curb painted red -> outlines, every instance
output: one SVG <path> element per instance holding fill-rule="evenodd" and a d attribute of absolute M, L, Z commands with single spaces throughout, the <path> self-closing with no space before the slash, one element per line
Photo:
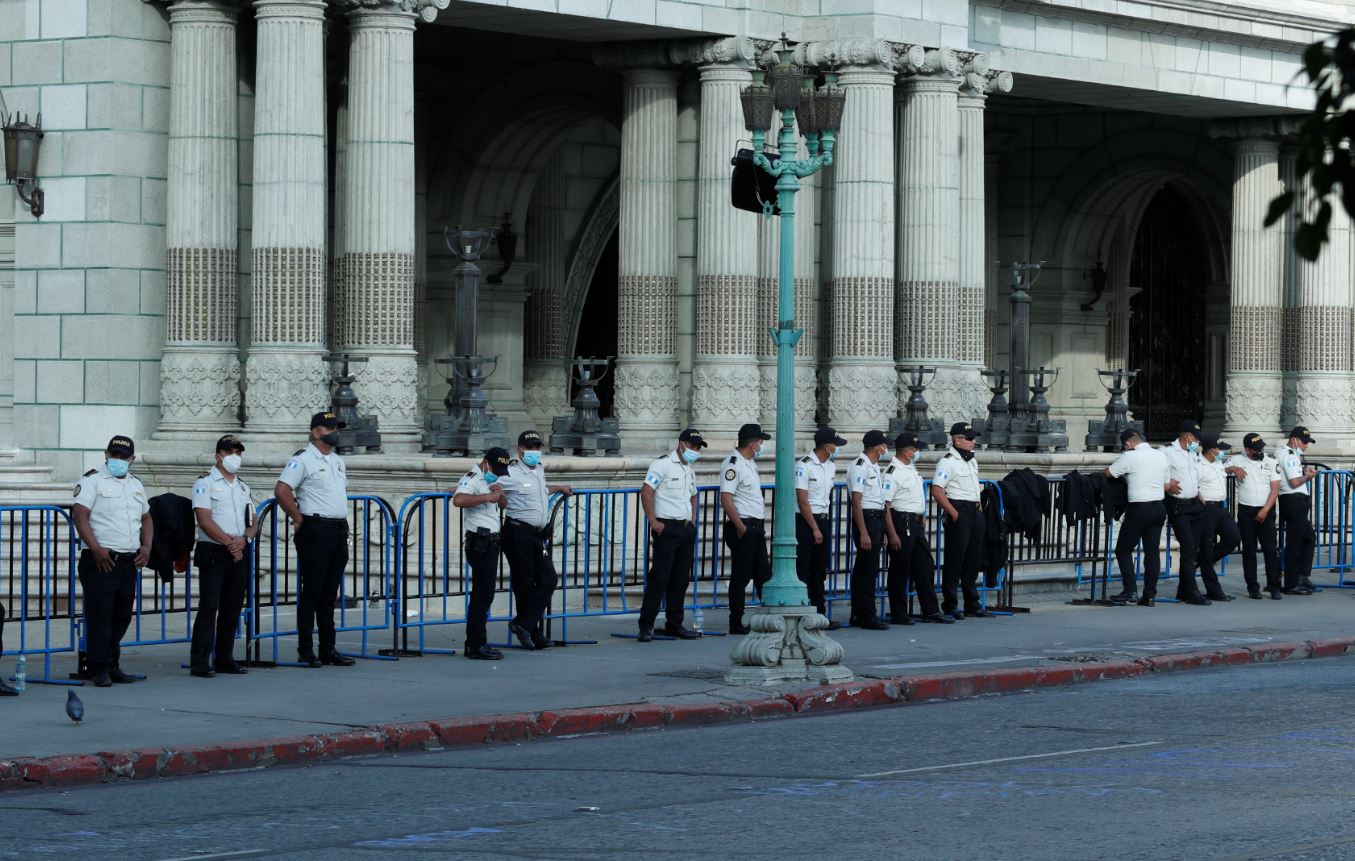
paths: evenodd
<path fill-rule="evenodd" d="M 0 792 L 37 787 L 67 787 L 194 774 L 295 765 L 357 756 L 460 748 L 671 727 L 723 724 L 904 704 L 916 704 L 1193 669 L 1321 658 L 1355 654 L 1354 637 L 1212 650 L 1070 666 L 1044 666 L 986 670 L 830 684 L 753 700 L 628 704 L 482 716 L 382 725 L 330 734 L 166 749 L 147 749 L 0 760 Z"/>

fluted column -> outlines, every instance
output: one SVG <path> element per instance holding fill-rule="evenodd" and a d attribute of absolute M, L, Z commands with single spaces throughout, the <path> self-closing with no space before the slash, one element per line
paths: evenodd
<path fill-rule="evenodd" d="M 344 172 L 340 178 L 339 194 L 343 201 L 343 232 L 334 290 L 342 297 L 343 314 L 334 341 L 339 350 L 368 358 L 355 383 L 362 411 L 379 417 L 383 439 L 388 442 L 412 442 L 418 432 L 418 378 L 414 340 L 414 234 L 415 230 L 413 38 L 416 16 L 395 3 L 357 6 L 349 13 L 349 49 Z"/>
<path fill-rule="evenodd" d="M 525 309 L 526 323 L 524 378 L 524 404 L 536 427 L 549 427 L 553 415 L 566 413 L 569 401 L 569 381 L 566 369 L 565 339 L 562 303 L 568 252 L 564 222 L 567 211 L 567 186 L 565 170 L 559 159 L 552 159 L 540 174 L 531 208 L 527 217 L 526 235 L 528 256 L 538 266 L 528 279 L 529 299 Z"/>
<path fill-rule="evenodd" d="M 835 155 L 831 282 L 832 324 L 828 386 L 829 413 L 838 430 L 854 432 L 883 425 L 896 411 L 896 375 L 893 349 L 895 204 L 894 195 L 893 51 L 883 42 L 877 50 L 873 43 L 851 58 L 862 62 L 843 68 L 840 81 L 847 98 Z"/>
<path fill-rule="evenodd" d="M 1281 376 L 1282 230 L 1263 226 L 1269 202 L 1279 192 L 1278 145 L 1274 140 L 1249 138 L 1234 143 L 1234 172 L 1232 226 L 1231 303 L 1226 418 L 1227 433 L 1234 436 L 1250 431 L 1277 431 L 1280 423 Z"/>
<path fill-rule="evenodd" d="M 755 306 L 754 330 L 764 333 L 776 325 L 779 284 L 779 260 L 780 238 L 779 218 L 757 218 L 757 296 Z M 758 421 L 769 428 L 775 426 L 777 392 L 776 387 L 777 372 L 775 347 L 770 338 L 759 338 L 755 335 L 754 340 L 757 350 L 759 381 L 759 396 Z M 773 123 L 773 129 L 768 139 L 775 139 L 781 125 L 778 117 Z M 798 214 L 800 199 L 797 194 L 796 209 Z"/>
<path fill-rule="evenodd" d="M 237 329 L 237 249 L 238 237 L 236 7 L 229 3 L 183 1 L 170 6 L 171 54 L 170 129 L 168 147 L 166 250 L 166 341 L 161 362 L 161 432 L 177 433 L 198 431 L 211 436 L 239 426 L 240 368 Z"/>
<path fill-rule="evenodd" d="M 758 301 L 759 253 L 759 216 L 730 206 L 730 160 L 736 140 L 745 136 L 739 93 L 751 82 L 751 57 L 734 56 L 700 66 L 701 101 L 697 198 L 697 341 L 692 374 L 692 423 L 708 434 L 732 434 L 741 424 L 758 419 L 752 413 L 758 406 L 760 385 L 757 356 L 768 339 Z"/>
<path fill-rule="evenodd" d="M 256 0 L 257 52 L 252 230 L 252 343 L 246 369 L 250 431 L 295 434 L 315 411 L 327 406 L 330 400 L 323 358 L 325 343 L 325 244 L 326 200 L 324 0 Z"/>
<path fill-rule="evenodd" d="M 678 375 L 676 350 L 677 274 L 676 235 L 677 222 L 676 163 L 678 72 L 666 70 L 634 69 L 623 72 L 623 106 L 620 185 L 619 275 L 618 290 L 618 349 L 614 403 L 627 449 L 646 450 L 670 443 L 678 422 Z"/>

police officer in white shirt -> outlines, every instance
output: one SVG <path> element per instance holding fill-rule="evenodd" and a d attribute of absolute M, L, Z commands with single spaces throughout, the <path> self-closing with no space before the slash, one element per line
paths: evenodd
<path fill-rule="evenodd" d="M 1232 456 L 1226 466 L 1241 471 L 1236 486 L 1238 519 L 1245 580 L 1249 598 L 1258 599 L 1262 597 L 1257 575 L 1256 550 L 1259 541 L 1265 558 L 1266 589 L 1273 600 L 1280 600 L 1282 587 L 1277 549 L 1277 518 L 1274 510 L 1281 489 L 1277 462 L 1265 453 L 1266 443 L 1258 433 L 1247 433 L 1242 440 L 1245 454 Z"/>
<path fill-rule="evenodd" d="M 1212 601 L 1200 593 L 1195 577 L 1204 535 L 1203 506 L 1199 497 L 1198 464 L 1200 425 L 1193 420 L 1187 419 L 1179 426 L 1177 439 L 1160 449 L 1167 458 L 1169 465 L 1168 485 L 1166 490 L 1165 505 L 1172 532 L 1179 544 L 1179 562 L 1177 599 L 1185 604 L 1208 605 Z"/>
<path fill-rule="evenodd" d="M 1197 464 L 1202 512 L 1202 541 L 1199 555 L 1201 578 L 1205 585 L 1207 598 L 1216 601 L 1231 601 L 1234 597 L 1224 592 L 1218 578 L 1215 564 L 1232 553 L 1240 542 L 1239 527 L 1227 509 L 1227 490 L 1226 479 L 1229 474 L 1245 479 L 1245 470 L 1225 465 L 1222 453 L 1230 449 L 1230 444 L 1222 441 L 1214 434 L 1202 434 L 1199 439 L 1201 450 L 1200 460 Z"/>
<path fill-rule="evenodd" d="M 650 528 L 650 566 L 645 581 L 638 637 L 639 642 L 652 642 L 654 635 L 654 627 L 661 603 L 665 611 L 665 633 L 679 639 L 696 639 L 701 635 L 683 626 L 686 589 L 690 581 L 696 542 L 696 487 L 694 466 L 707 444 L 699 431 L 689 427 L 680 433 L 675 450 L 654 461 L 647 471 L 640 495 L 642 509 Z"/>
<path fill-rule="evenodd" d="M 836 475 L 835 458 L 839 449 L 848 443 L 832 427 L 820 427 L 815 434 L 813 451 L 796 461 L 795 482 L 799 517 L 796 521 L 797 549 L 797 575 L 806 585 L 810 602 L 814 604 L 820 614 L 828 615 L 825 588 L 830 558 L 832 523 L 830 515 L 831 496 Z M 836 630 L 841 627 L 839 622 L 831 620 L 827 629 Z"/>
<path fill-rule="evenodd" d="M 135 458 L 134 442 L 127 436 L 113 436 L 106 447 L 104 463 L 85 473 L 76 485 L 72 517 L 78 535 L 84 546 L 78 561 L 77 570 L 83 593 L 88 673 L 98 688 L 135 681 L 120 669 L 120 642 L 131 623 L 138 571 L 147 564 L 154 535 L 145 489 L 140 481 L 128 473 Z"/>
<path fill-rule="evenodd" d="M 880 553 L 884 549 L 885 519 L 885 505 L 879 463 L 887 450 L 887 438 L 883 431 L 869 430 L 863 437 L 863 453 L 856 458 L 848 469 L 847 484 L 850 493 L 853 536 L 857 552 L 850 578 L 851 608 L 850 623 L 866 630 L 888 630 L 889 625 L 880 619 L 877 612 L 876 589 L 881 562 Z"/>
<path fill-rule="evenodd" d="M 729 587 L 730 633 L 748 633 L 748 628 L 743 623 L 746 590 L 750 581 L 760 599 L 763 585 L 771 578 L 771 568 L 766 541 L 765 518 L 765 505 L 756 459 L 770 435 L 765 433 L 757 423 L 742 425 L 739 431 L 737 449 L 722 463 L 719 490 L 721 507 L 725 515 L 723 535 L 731 557 L 731 573 Z"/>
<path fill-rule="evenodd" d="M 1311 498 L 1309 486 L 1316 474 L 1315 468 L 1303 466 L 1302 458 L 1309 445 L 1316 442 L 1305 427 L 1299 426 L 1290 431 L 1287 445 L 1280 449 L 1278 460 L 1281 477 L 1279 503 L 1279 513 L 1284 525 L 1285 545 L 1283 560 L 1283 593 L 1293 595 L 1311 595 L 1315 586 L 1310 578 L 1316 538 L 1310 519 Z"/>
<path fill-rule="evenodd" d="M 297 609 L 298 659 L 305 667 L 318 668 L 325 664 L 351 667 L 355 660 L 338 652 L 336 644 L 335 607 L 342 577 L 348 562 L 347 486 L 345 465 L 335 450 L 339 441 L 338 428 L 345 426 L 332 411 L 324 411 L 312 415 L 309 446 L 294 455 L 285 466 L 274 490 L 278 506 L 295 524 L 294 538 L 300 584 Z M 312 630 L 319 629 L 319 654 L 312 649 Z"/>
<path fill-rule="evenodd" d="M 1144 589 L 1138 605 L 1148 607 L 1155 606 L 1156 587 L 1161 568 L 1160 545 L 1162 531 L 1166 518 L 1164 499 L 1168 484 L 1169 463 L 1165 454 L 1144 441 L 1137 430 L 1126 429 L 1119 435 L 1124 452 L 1104 471 L 1108 477 L 1125 479 L 1128 486 L 1128 504 L 1114 549 L 1122 580 L 1122 591 L 1108 600 L 1121 605 L 1136 599 L 1136 576 L 1134 568 L 1134 551 L 1142 542 Z"/>
<path fill-rule="evenodd" d="M 931 553 L 925 525 L 926 499 L 923 479 L 915 467 L 925 446 L 912 434 L 902 433 L 895 440 L 895 456 L 882 473 L 882 491 L 889 508 L 889 515 L 885 521 L 889 558 L 887 584 L 890 606 L 891 622 L 895 624 L 914 624 L 908 613 L 907 589 L 910 583 L 918 599 L 923 621 L 935 623 L 954 623 L 953 617 L 940 613 L 934 582 L 935 564 Z"/>
<path fill-rule="evenodd" d="M 545 635 L 543 621 L 558 581 L 551 553 L 551 538 L 549 522 L 549 497 L 556 492 L 568 496 L 572 494 L 570 485 L 549 485 L 542 462 L 542 438 L 536 430 L 526 430 L 518 436 L 518 457 L 510 462 L 508 474 L 500 483 L 506 498 L 501 547 L 510 568 L 510 580 L 515 602 L 516 616 L 510 621 L 509 628 L 521 647 L 528 650 L 549 648 L 553 644 Z"/>
<path fill-rule="evenodd" d="M 967 616 L 991 618 L 996 615 L 983 609 L 976 583 L 979 568 L 982 563 L 986 526 L 980 503 L 982 490 L 979 478 L 979 467 L 974 455 L 978 433 L 967 422 L 957 422 L 950 428 L 951 446 L 936 466 L 931 487 L 932 497 L 943 512 L 942 521 L 944 529 L 943 576 L 941 613 L 961 621 Z M 958 604 L 957 586 L 962 590 L 964 602 L 963 611 Z"/>
<path fill-rule="evenodd" d="M 238 475 L 245 447 L 235 435 L 226 434 L 216 442 L 214 467 L 195 482 L 192 491 L 192 504 L 198 531 L 193 561 L 198 575 L 198 611 L 192 627 L 189 670 L 195 677 L 211 677 L 218 673 L 240 675 L 247 671 L 233 659 L 233 647 L 238 620 L 247 592 L 250 566 L 249 543 L 256 535 L 250 488 Z"/>
<path fill-rule="evenodd" d="M 503 656 L 500 650 L 488 645 L 486 624 L 494 596 L 497 567 L 500 554 L 500 510 L 507 502 L 498 481 L 508 475 L 510 460 L 508 451 L 498 446 L 487 450 L 480 463 L 474 466 L 459 481 L 452 497 L 452 505 L 463 510 L 464 553 L 471 572 L 471 586 L 467 610 L 464 654 L 466 658 L 476 660 L 500 660 Z"/>

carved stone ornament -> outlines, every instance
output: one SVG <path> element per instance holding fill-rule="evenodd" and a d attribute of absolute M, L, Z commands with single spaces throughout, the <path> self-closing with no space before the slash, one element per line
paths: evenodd
<path fill-rule="evenodd" d="M 758 365 L 749 364 L 700 364 L 692 370 L 692 420 L 697 426 L 714 428 L 738 426 L 747 421 L 750 407 L 760 402 L 760 383 Z"/>
<path fill-rule="evenodd" d="M 1324 428 L 1334 432 L 1346 433 L 1355 422 L 1355 412 L 1352 408 L 1352 397 L 1351 380 L 1346 376 L 1299 376 L 1294 380 L 1295 412 L 1297 423 L 1310 427 L 1318 437 Z"/>
<path fill-rule="evenodd" d="M 163 352 L 161 362 L 161 430 L 201 428 L 217 428 L 234 425 L 241 398 L 239 384 L 241 376 L 240 362 L 235 352 L 212 352 L 197 350 L 177 350 L 171 347 Z"/>
<path fill-rule="evenodd" d="M 294 431 L 306 422 L 315 411 L 329 404 L 328 375 L 319 352 L 262 352 L 256 349 L 249 357 L 246 368 L 247 398 L 247 412 L 251 416 L 250 425 Z"/>
<path fill-rule="evenodd" d="M 826 681 L 847 681 L 853 679 L 853 673 L 841 664 L 844 653 L 843 646 L 822 633 L 829 626 L 829 620 L 814 608 L 802 607 L 758 607 L 747 612 L 745 619 L 751 631 L 732 645 L 730 654 L 732 666 L 725 674 L 725 681 L 732 684 L 768 684 L 807 679 Z"/>
<path fill-rule="evenodd" d="M 354 387 L 359 396 L 363 411 L 379 417 L 382 430 L 388 433 L 413 433 L 419 429 L 418 369 L 413 356 L 386 356 L 372 355 L 358 373 Z"/>
<path fill-rule="evenodd" d="M 839 428 L 858 429 L 883 425 L 897 410 L 896 377 L 892 359 L 882 360 L 880 365 L 837 365 L 828 370 L 831 423 Z"/>
<path fill-rule="evenodd" d="M 986 407 L 990 394 L 977 368 L 955 367 L 938 367 L 936 375 L 927 389 L 926 396 L 930 407 L 928 416 L 941 419 L 946 426 L 958 421 L 969 421 L 972 417 L 986 414 Z M 906 389 L 901 403 L 906 402 L 908 396 Z"/>
<path fill-rule="evenodd" d="M 677 423 L 678 373 L 676 365 L 668 363 L 661 364 L 618 362 L 615 373 L 614 398 L 615 413 L 626 427 L 641 426 L 661 428 L 667 430 L 675 428 Z"/>
<path fill-rule="evenodd" d="M 1243 431 L 1255 428 L 1266 428 L 1278 425 L 1282 393 L 1281 381 L 1278 375 L 1270 376 L 1252 376 L 1230 375 L 1226 382 L 1226 428 Z"/>
<path fill-rule="evenodd" d="M 418 15 L 426 24 L 435 21 L 439 12 L 448 8 L 451 0 L 340 0 L 335 5 L 344 12 L 374 11 L 384 9 Z"/>

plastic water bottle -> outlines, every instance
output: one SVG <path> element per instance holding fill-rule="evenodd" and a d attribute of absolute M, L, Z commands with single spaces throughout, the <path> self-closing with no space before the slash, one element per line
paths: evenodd
<path fill-rule="evenodd" d="M 698 608 L 695 609 L 693 617 L 693 628 L 695 632 L 699 634 L 704 632 L 704 615 L 702 609 Z"/>
<path fill-rule="evenodd" d="M 26 655 L 20 654 L 17 659 L 16 664 L 15 677 L 15 690 L 22 692 L 26 690 Z"/>

